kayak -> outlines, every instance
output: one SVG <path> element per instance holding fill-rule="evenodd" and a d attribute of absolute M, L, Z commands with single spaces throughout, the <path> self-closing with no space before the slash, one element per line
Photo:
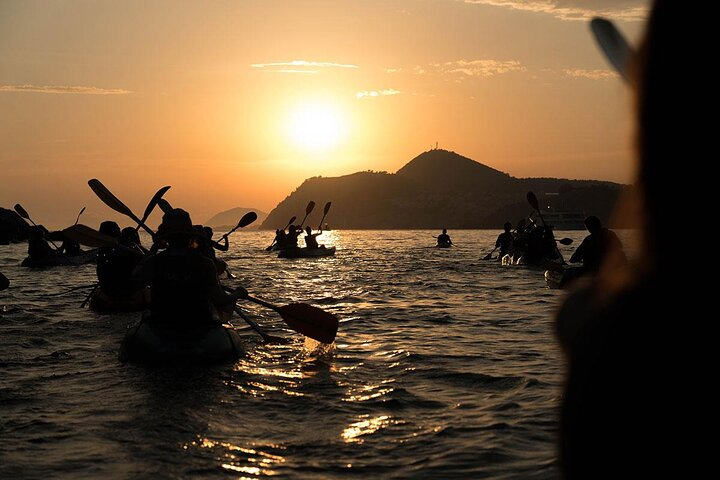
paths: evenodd
<path fill-rule="evenodd" d="M 21 266 L 31 268 L 41 268 L 59 266 L 74 266 L 83 265 L 95 262 L 97 254 L 97 249 L 92 249 L 73 256 L 61 255 L 51 255 L 42 259 L 34 259 L 27 257 L 22 261 Z"/>
<path fill-rule="evenodd" d="M 544 276 L 548 287 L 552 289 L 565 289 L 570 287 L 578 278 L 583 277 L 583 268 L 579 267 L 571 267 L 563 270 L 545 270 Z"/>
<path fill-rule="evenodd" d="M 552 258 L 545 258 L 538 262 L 534 263 L 528 263 L 523 255 L 516 259 L 513 255 L 507 254 L 500 259 L 503 266 L 523 266 L 532 268 L 545 267 L 550 264 L 553 265 L 562 265 L 562 259 L 560 258 L 550 259 Z"/>
<path fill-rule="evenodd" d="M 336 250 L 336 247 L 323 247 L 315 249 L 301 248 L 294 248 L 282 250 L 278 253 L 278 258 L 293 258 L 316 257 L 330 256 L 335 254 Z"/>
<path fill-rule="evenodd" d="M 436 248 L 448 248 L 452 247 L 452 243 L 448 242 L 439 242 L 438 244 L 437 242 Z"/>
<path fill-rule="evenodd" d="M 205 364 L 235 361 L 245 353 L 240 336 L 232 329 L 219 324 L 213 325 L 202 331 L 195 330 L 185 333 L 181 333 L 163 327 L 153 326 L 147 321 L 149 313 L 136 325 L 129 330 L 122 342 L 119 353 L 120 362 L 143 363 L 201 363 Z"/>
<path fill-rule="evenodd" d="M 111 296 L 98 287 L 91 296 L 89 304 L 91 310 L 102 314 L 106 313 L 125 312 L 137 312 L 149 307 L 141 290 L 128 295 L 120 296 Z"/>

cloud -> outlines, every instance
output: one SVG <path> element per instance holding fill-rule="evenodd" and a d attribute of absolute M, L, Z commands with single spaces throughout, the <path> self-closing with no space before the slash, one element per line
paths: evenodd
<path fill-rule="evenodd" d="M 0 92 L 21 92 L 34 93 L 57 94 L 71 94 L 94 95 L 121 95 L 134 93 L 132 91 L 124 89 L 108 89 L 95 87 L 79 86 L 39 86 L 27 84 L 25 85 L 0 85 Z"/>
<path fill-rule="evenodd" d="M 362 91 L 356 93 L 356 98 L 360 99 L 367 98 L 376 98 L 382 96 L 391 96 L 401 94 L 402 92 L 398 90 L 392 89 L 385 89 L 383 90 Z"/>
<path fill-rule="evenodd" d="M 629 21 L 641 21 L 647 19 L 649 8 L 649 0 L 643 0 L 462 0 L 466 3 L 488 5 L 508 8 L 525 11 L 549 14 L 563 20 L 586 20 L 595 16 L 600 16 Z"/>
<path fill-rule="evenodd" d="M 257 63 L 249 65 L 251 68 L 262 69 L 273 72 L 278 73 L 319 74 L 319 69 L 356 69 L 360 67 L 352 64 L 346 64 L 327 62 L 319 62 L 300 60 L 294 60 L 287 62 Z"/>
<path fill-rule="evenodd" d="M 467 77 L 478 77 L 485 78 L 510 72 L 525 71 L 526 67 L 522 66 L 520 62 L 515 60 L 510 60 L 504 61 L 498 60 L 483 59 L 479 60 L 460 60 L 442 63 L 432 63 L 425 67 L 416 66 L 413 73 L 420 75 L 431 74 Z"/>
<path fill-rule="evenodd" d="M 586 69 L 566 69 L 562 72 L 567 76 L 573 78 L 585 78 L 595 80 L 601 80 L 614 79 L 618 77 L 618 74 L 613 71 L 605 69 L 594 69 L 590 70 Z"/>

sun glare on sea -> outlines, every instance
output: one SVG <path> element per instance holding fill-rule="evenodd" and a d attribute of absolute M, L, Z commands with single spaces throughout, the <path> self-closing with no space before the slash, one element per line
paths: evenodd
<path fill-rule="evenodd" d="M 291 113 L 287 125 L 287 132 L 293 144 L 297 147 L 315 151 L 326 150 L 336 146 L 347 136 L 347 120 L 340 110 L 328 104 L 314 103 L 305 103 L 297 105 Z"/>

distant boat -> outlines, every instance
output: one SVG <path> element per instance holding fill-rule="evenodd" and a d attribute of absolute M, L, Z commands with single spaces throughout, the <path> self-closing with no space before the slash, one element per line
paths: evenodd
<path fill-rule="evenodd" d="M 586 215 L 584 211 L 564 211 L 550 209 L 543 211 L 543 218 L 548 225 L 552 226 L 554 230 L 584 230 L 585 228 L 584 222 Z"/>

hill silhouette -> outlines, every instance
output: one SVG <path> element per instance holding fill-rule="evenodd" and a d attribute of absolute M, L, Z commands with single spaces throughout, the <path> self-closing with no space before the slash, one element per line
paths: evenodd
<path fill-rule="evenodd" d="M 268 214 L 258 209 L 241 207 L 237 207 L 224 211 L 218 213 L 202 224 L 218 230 L 230 230 L 235 227 L 242 216 L 251 211 L 256 212 L 258 216 L 257 220 L 247 228 L 258 228 L 267 217 Z"/>
<path fill-rule="evenodd" d="M 284 226 L 292 215 L 302 217 L 307 204 L 311 199 L 321 206 L 327 201 L 332 201 L 333 205 L 326 221 L 334 228 L 374 229 L 449 228 L 499 228 L 507 220 L 514 222 L 532 211 L 525 199 L 526 192 L 534 190 L 543 206 L 551 205 L 564 210 L 577 210 L 596 215 L 607 222 L 623 186 L 612 182 L 547 178 L 516 178 L 451 151 L 435 149 L 420 154 L 392 175 L 386 172 L 361 172 L 339 177 L 314 177 L 306 180 L 271 212 L 260 228 L 273 229 Z M 316 208 L 307 222 L 315 228 L 322 215 L 322 208 Z"/>

